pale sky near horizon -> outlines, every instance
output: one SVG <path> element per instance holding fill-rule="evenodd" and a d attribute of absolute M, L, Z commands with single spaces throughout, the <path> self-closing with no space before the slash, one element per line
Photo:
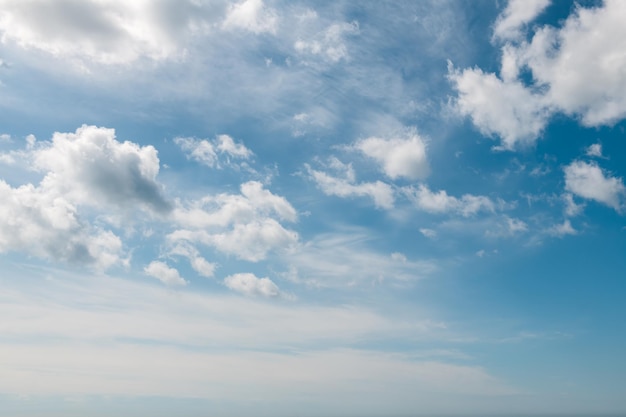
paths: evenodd
<path fill-rule="evenodd" d="M 626 414 L 626 273 L 626 24 L 626 2 L 618 0 L 337 1 L 223 0 L 0 0 L 0 414 L 10 416 L 397 416 L 447 414 Z"/>

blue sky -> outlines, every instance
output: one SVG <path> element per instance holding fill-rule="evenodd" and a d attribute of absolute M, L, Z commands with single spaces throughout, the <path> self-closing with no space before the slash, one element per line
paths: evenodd
<path fill-rule="evenodd" d="M 495 414 L 617 414 L 626 412 L 625 311 L 623 304 L 626 237 L 625 135 L 626 101 L 626 3 L 619 1 L 419 1 L 370 2 L 147 0 L 0 0 L 0 407 L 11 415 L 352 416 Z"/>

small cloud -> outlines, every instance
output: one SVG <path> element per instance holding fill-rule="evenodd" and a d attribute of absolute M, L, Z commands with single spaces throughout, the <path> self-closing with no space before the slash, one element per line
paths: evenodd
<path fill-rule="evenodd" d="M 246 0 L 231 6 L 223 23 L 223 28 L 231 30 L 234 29 L 243 29 L 255 34 L 266 33 L 276 34 L 278 22 L 278 18 L 274 10 L 266 7 L 262 0 Z"/>
<path fill-rule="evenodd" d="M 395 261 L 406 263 L 407 262 L 407 258 L 406 257 L 403 253 L 395 252 L 391 254 L 391 258 Z"/>
<path fill-rule="evenodd" d="M 601 158 L 603 157 L 602 152 L 602 147 L 600 143 L 590 145 L 587 149 L 586 147 L 586 155 L 590 157 L 596 157 Z"/>
<path fill-rule="evenodd" d="M 420 228 L 419 231 L 426 237 L 432 239 L 436 237 L 437 236 L 437 232 L 435 230 L 426 228 Z"/>
<path fill-rule="evenodd" d="M 581 161 L 575 161 L 564 168 L 565 178 L 565 189 L 583 198 L 593 200 L 606 205 L 618 211 L 621 211 L 621 201 L 626 193 L 626 188 L 621 178 L 613 177 L 605 173 L 595 162 L 589 163 Z"/>
<path fill-rule="evenodd" d="M 163 283 L 169 286 L 183 286 L 188 283 L 181 277 L 176 269 L 170 267 L 163 262 L 159 261 L 154 261 L 144 268 L 144 272 L 148 275 L 152 277 L 157 279 Z"/>
<path fill-rule="evenodd" d="M 228 276 L 224 280 L 224 284 L 230 289 L 245 295 L 252 296 L 260 296 L 270 298 L 278 297 L 282 294 L 279 288 L 273 281 L 266 277 L 260 279 L 251 273 L 239 273 Z"/>
<path fill-rule="evenodd" d="M 187 158 L 191 159 L 211 168 L 221 169 L 223 164 L 227 166 L 236 167 L 240 166 L 231 161 L 231 159 L 248 160 L 254 155 L 252 151 L 246 147 L 243 143 L 237 143 L 228 135 L 223 134 L 217 136 L 214 140 L 198 139 L 187 137 L 178 137 L 173 140 L 186 154 Z"/>
<path fill-rule="evenodd" d="M 480 258 L 484 257 L 486 253 L 484 249 L 482 249 L 476 252 L 476 256 L 480 257 Z"/>
<path fill-rule="evenodd" d="M 579 232 L 573 228 L 569 219 L 566 219 L 562 224 L 558 224 L 553 226 L 547 230 L 547 233 L 552 236 L 558 237 L 562 237 L 568 235 L 575 235 Z"/>

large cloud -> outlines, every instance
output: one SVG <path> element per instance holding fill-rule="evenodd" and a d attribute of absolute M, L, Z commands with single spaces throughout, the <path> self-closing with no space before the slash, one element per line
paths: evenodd
<path fill-rule="evenodd" d="M 416 206 L 422 210 L 432 213 L 455 213 L 467 217 L 482 211 L 491 212 L 495 211 L 496 206 L 492 200 L 485 196 L 478 196 L 470 194 L 466 194 L 459 198 L 448 195 L 444 189 L 434 193 L 426 185 L 421 185 L 417 188 L 411 187 L 407 187 L 403 190 L 410 200 L 412 200 Z"/>
<path fill-rule="evenodd" d="M 157 213 L 168 213 L 172 207 L 162 194 L 161 187 L 155 180 L 160 168 L 156 149 L 151 146 L 142 147 L 132 142 L 120 142 L 115 139 L 115 130 L 84 125 L 72 133 L 55 133 L 52 142 L 34 152 L 35 167 L 48 172 L 42 183 L 43 187 L 53 190 L 79 204 L 100 205 L 122 209 L 141 207 Z"/>
<path fill-rule="evenodd" d="M 191 0 L 174 1 L 122 0 L 60 0 L 56 1 L 28 0 L 0 0 L 0 31 L 4 42 L 11 40 L 26 48 L 35 48 L 57 56 L 83 59 L 110 64 L 127 63 L 143 57 L 158 59 L 184 56 L 182 41 L 191 34 L 207 30 L 214 19 L 224 13 L 215 13 L 225 8 L 222 2 L 199 2 Z"/>
<path fill-rule="evenodd" d="M 626 3 L 619 0 L 606 0 L 601 6 L 592 8 L 577 7 L 560 28 L 549 26 L 538 27 L 530 42 L 519 41 L 505 44 L 502 50 L 502 66 L 500 77 L 493 73 L 485 73 L 479 69 L 450 70 L 450 79 L 458 92 L 457 107 L 461 114 L 469 116 L 483 134 L 500 136 L 503 148 L 512 149 L 521 144 L 532 144 L 538 138 L 551 115 L 561 112 L 574 117 L 579 117 L 583 125 L 592 127 L 613 124 L 626 116 L 626 74 L 623 70 L 626 65 L 626 27 L 623 23 L 626 18 Z M 497 22 L 495 30 L 496 38 L 517 38 L 513 35 L 520 25 L 530 22 L 544 6 L 546 2 L 536 1 L 530 2 L 512 1 Z M 519 75 L 526 68 L 532 76 L 531 81 L 523 81 Z"/>
<path fill-rule="evenodd" d="M 312 169 L 309 165 L 305 165 L 308 174 L 315 182 L 322 192 L 327 195 L 334 195 L 342 198 L 368 196 L 373 200 L 376 207 L 380 208 L 389 209 L 393 208 L 394 202 L 394 194 L 393 189 L 390 185 L 380 181 L 357 183 L 355 174 L 351 164 L 345 164 L 335 158 L 330 158 L 327 167 L 337 172 L 339 176 L 335 176 L 323 171 Z"/>
<path fill-rule="evenodd" d="M 0 179 L 0 242 L 0 252 L 17 251 L 42 258 L 94 265 L 101 268 L 105 268 L 121 262 L 122 248 L 122 241 L 111 232 L 94 227 L 80 217 L 76 207 L 70 201 L 46 188 L 36 187 L 31 184 L 13 188 Z"/>
<path fill-rule="evenodd" d="M 595 163 L 589 163 L 581 161 L 575 161 L 564 168 L 565 176 L 565 189 L 583 198 L 594 200 L 620 211 L 622 207 L 622 200 L 626 192 L 626 188 L 621 178 L 612 177 L 605 174 L 601 168 Z"/>

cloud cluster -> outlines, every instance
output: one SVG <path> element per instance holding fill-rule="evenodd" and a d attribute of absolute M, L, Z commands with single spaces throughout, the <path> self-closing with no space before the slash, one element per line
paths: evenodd
<path fill-rule="evenodd" d="M 198 243 L 213 247 L 224 253 L 234 255 L 241 259 L 254 262 L 264 259 L 269 251 L 286 249 L 298 242 L 298 234 L 283 227 L 279 221 L 293 222 L 297 220 L 297 212 L 285 198 L 276 195 L 265 189 L 262 184 L 256 181 L 251 181 L 241 185 L 241 194 L 220 194 L 206 197 L 177 208 L 173 214 L 174 220 L 180 228 L 169 234 L 168 239 L 171 244 L 182 242 Z"/>
<path fill-rule="evenodd" d="M 141 147 L 133 143 L 116 141 L 114 130 L 83 125 L 73 133 L 55 133 L 51 142 L 41 142 L 27 141 L 27 147 L 22 156 L 31 160 L 34 168 L 45 174 L 39 185 L 27 184 L 14 188 L 2 181 L 0 187 L 4 196 L 0 205 L 0 251 L 22 251 L 39 257 L 91 264 L 104 268 L 125 262 L 122 258 L 122 242 L 113 232 L 94 226 L 80 214 L 80 207 L 89 207 L 98 211 L 109 209 L 109 214 L 130 212 L 140 209 L 152 214 L 165 215 L 171 211 L 172 205 L 162 194 L 162 186 L 155 180 L 160 168 L 156 150 L 151 146 Z"/>
<path fill-rule="evenodd" d="M 249 160 L 254 154 L 243 143 L 236 143 L 232 137 L 223 134 L 218 136 L 212 141 L 205 139 L 186 138 L 178 137 L 173 140 L 187 155 L 187 157 L 211 168 L 221 168 L 223 164 L 230 166 L 238 166 L 231 160 Z"/>
<path fill-rule="evenodd" d="M 524 144 L 532 144 L 541 134 L 551 115 L 560 113 L 579 118 L 584 126 L 594 127 L 613 124 L 626 116 L 626 76 L 622 70 L 626 63 L 626 57 L 622 52 L 626 47 L 626 27 L 622 24 L 626 16 L 626 4 L 618 0 L 606 0 L 601 6 L 589 8 L 576 7 L 560 28 L 545 26 L 536 28 L 530 42 L 518 39 L 516 33 L 520 26 L 531 21 L 547 4 L 542 1 L 511 1 L 497 22 L 494 33 L 496 39 L 511 40 L 502 47 L 502 67 L 499 78 L 495 73 L 485 73 L 479 69 L 450 70 L 450 78 L 458 94 L 456 104 L 460 114 L 470 117 L 483 134 L 499 136 L 505 149 L 512 149 Z M 523 81 L 519 74 L 526 68 L 532 76 L 532 82 Z"/>
<path fill-rule="evenodd" d="M 380 181 L 357 183 L 355 174 L 351 164 L 345 164 L 335 158 L 330 158 L 327 167 L 335 171 L 340 176 L 333 176 L 326 172 L 313 169 L 307 164 L 305 168 L 310 177 L 324 194 L 346 198 L 353 197 L 368 197 L 372 199 L 376 207 L 385 209 L 389 209 L 393 208 L 395 198 L 393 189 L 390 185 Z"/>
<path fill-rule="evenodd" d="M 448 195 L 444 189 L 437 192 L 431 191 L 427 186 L 422 184 L 416 188 L 414 187 L 408 187 L 404 188 L 404 192 L 409 198 L 418 208 L 427 212 L 440 214 L 445 213 L 450 213 L 459 214 L 465 217 L 471 216 L 481 212 L 489 212 L 493 213 L 496 209 L 496 206 L 492 200 L 484 196 L 477 196 L 470 194 L 466 194 L 459 198 Z"/>
<path fill-rule="evenodd" d="M 590 163 L 576 160 L 564 168 L 565 178 L 565 186 L 566 190 L 583 198 L 592 200 L 606 205 L 620 212 L 623 206 L 622 200 L 626 194 L 626 188 L 621 178 L 617 178 L 606 174 L 595 162 Z"/>

